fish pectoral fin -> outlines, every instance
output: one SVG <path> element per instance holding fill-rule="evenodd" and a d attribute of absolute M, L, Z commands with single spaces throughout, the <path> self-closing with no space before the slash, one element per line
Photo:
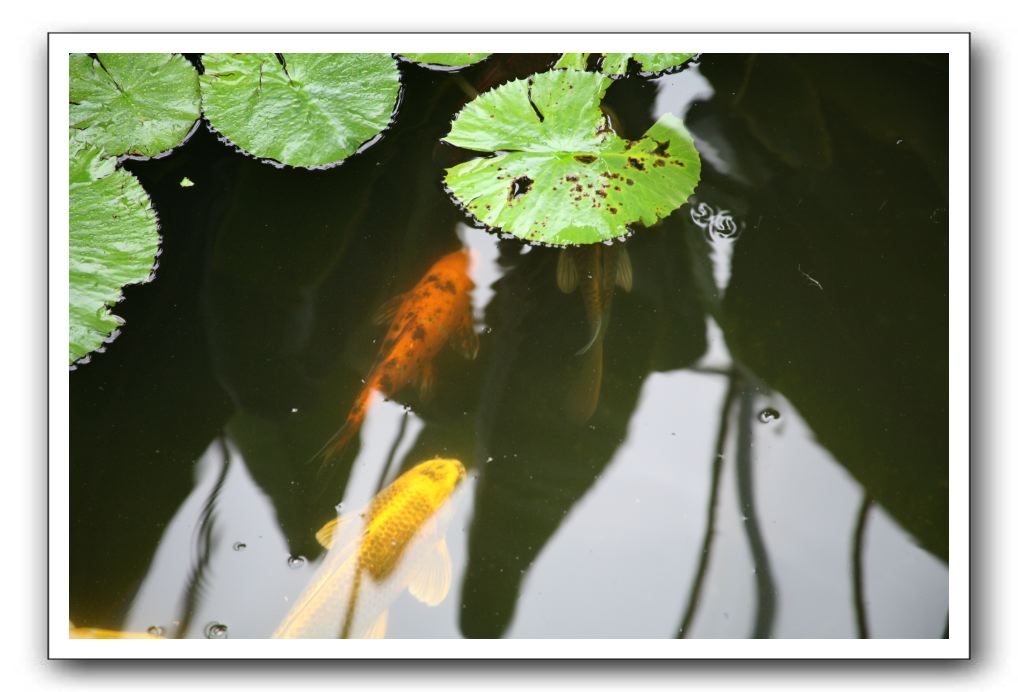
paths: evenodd
<path fill-rule="evenodd" d="M 633 271 L 630 257 L 627 248 L 624 246 L 619 250 L 615 281 L 618 286 L 627 292 L 631 292 L 633 284 Z"/>
<path fill-rule="evenodd" d="M 559 288 L 563 293 L 571 293 L 576 290 L 579 282 L 579 276 L 577 266 L 572 254 L 565 250 L 559 252 L 556 274 L 556 281 Z"/>
<path fill-rule="evenodd" d="M 382 325 L 391 322 L 396 316 L 402 306 L 405 302 L 406 297 L 406 293 L 401 293 L 394 296 L 386 301 L 376 309 L 372 319 L 373 323 L 377 325 Z"/>
<path fill-rule="evenodd" d="M 418 387 L 421 400 L 425 402 L 430 401 L 433 395 L 434 377 L 434 367 L 429 361 L 421 366 L 417 380 Z"/>
<path fill-rule="evenodd" d="M 338 528 L 341 522 L 341 517 L 338 517 L 326 523 L 315 535 L 317 542 L 323 547 L 327 549 L 331 548 Z"/>
<path fill-rule="evenodd" d="M 384 638 L 387 626 L 388 610 L 386 609 L 363 635 L 363 638 L 370 639 L 382 639 Z"/>
<path fill-rule="evenodd" d="M 429 606 L 438 606 L 447 596 L 451 587 L 452 573 L 451 559 L 445 539 L 441 538 L 434 551 L 429 551 L 428 555 L 422 558 L 411 574 L 408 590 L 417 600 Z"/>
<path fill-rule="evenodd" d="M 474 330 L 471 320 L 467 319 L 452 333 L 450 340 L 451 347 L 459 354 L 469 360 L 474 360 L 477 356 L 479 349 L 479 340 L 478 336 Z"/>

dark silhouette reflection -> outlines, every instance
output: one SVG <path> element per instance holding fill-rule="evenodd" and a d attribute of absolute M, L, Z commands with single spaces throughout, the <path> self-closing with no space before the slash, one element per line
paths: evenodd
<path fill-rule="evenodd" d="M 715 534 L 716 511 L 719 498 L 720 484 L 724 462 L 731 410 L 735 400 L 736 392 L 735 375 L 729 374 L 729 381 L 719 414 L 719 426 L 715 444 L 711 470 L 711 481 L 707 506 L 708 510 L 698 564 L 687 602 L 686 608 L 676 634 L 676 638 L 688 638 L 700 604 L 700 599 L 708 567 Z"/>
<path fill-rule="evenodd" d="M 229 447 L 221 436 L 218 442 L 222 463 L 211 490 L 199 514 L 194 539 L 194 554 L 192 558 L 192 564 L 185 588 L 183 609 L 176 630 L 175 638 L 183 638 L 190 627 L 192 621 L 206 587 L 207 572 L 215 546 L 214 541 L 214 534 L 218 500 L 224 486 L 231 463 Z"/>
<path fill-rule="evenodd" d="M 750 385 L 742 382 L 739 387 L 739 407 L 735 457 L 736 480 L 740 510 L 754 568 L 754 579 L 756 590 L 756 612 L 751 638 L 769 638 L 772 631 L 777 599 L 777 590 L 771 572 L 771 568 L 760 526 L 760 521 L 756 509 L 753 481 L 753 456 L 752 427 L 755 419 L 754 392 Z"/>
<path fill-rule="evenodd" d="M 495 295 L 484 318 L 493 332 L 482 340 L 478 365 L 482 370 L 476 427 L 479 475 L 460 619 L 461 631 L 468 637 L 502 637 L 513 616 L 523 576 L 573 506 L 604 471 L 622 442 L 644 379 L 660 363 L 672 368 L 691 364 L 705 351 L 705 317 L 695 297 L 690 270 L 692 259 L 680 233 L 647 233 L 628 243 L 633 272 L 632 294 L 615 300 L 611 327 L 605 331 L 605 359 L 599 405 L 588 422 L 578 425 L 568 423 L 568 387 L 582 367 L 575 350 L 589 340 L 590 326 L 581 301 L 560 292 L 555 284 L 559 251 L 535 249 L 524 255 L 503 254 L 506 273 L 495 285 Z M 640 282 L 643 270 L 651 271 L 656 280 Z"/>
<path fill-rule="evenodd" d="M 864 541 L 867 522 L 873 502 L 869 496 L 864 496 L 860 506 L 853 533 L 852 550 L 852 568 L 853 602 L 858 638 L 863 639 L 869 638 L 869 631 L 864 588 L 864 567 L 863 556 L 865 541 Z"/>
<path fill-rule="evenodd" d="M 195 484 L 193 463 L 217 436 L 230 413 L 230 401 L 213 376 L 199 300 L 204 260 L 215 233 L 208 220 L 215 215 L 220 196 L 229 197 L 229 176 L 216 162 L 223 145 L 201 130 L 179 151 L 166 159 L 127 163 L 151 196 L 160 216 L 162 242 L 156 281 L 127 288 L 116 312 L 126 319 L 125 329 L 105 353 L 92 355 L 91 361 L 70 373 L 70 538 L 69 571 L 71 619 L 80 626 L 119 627 L 144 577 L 166 527 Z M 180 188 L 179 181 L 185 175 L 196 183 L 193 188 Z"/>
<path fill-rule="evenodd" d="M 705 56 L 701 67 L 718 96 L 692 108 L 688 124 L 695 135 L 732 154 L 724 174 L 706 165 L 701 191 L 720 179 L 754 227 L 740 237 L 733 256 L 730 282 L 718 317 L 733 357 L 792 402 L 830 452 L 902 526 L 933 554 L 947 560 L 947 249 L 945 188 L 947 132 L 946 56 L 813 55 L 808 57 L 759 56 L 754 60 Z M 792 89 L 798 94 L 791 105 L 762 97 L 773 90 Z M 773 112 L 786 106 L 808 110 L 784 121 Z M 867 91 L 854 91 L 865 74 Z"/>

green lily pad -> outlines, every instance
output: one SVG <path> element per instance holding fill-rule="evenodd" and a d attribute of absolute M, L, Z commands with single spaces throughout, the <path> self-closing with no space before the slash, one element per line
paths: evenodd
<path fill-rule="evenodd" d="M 210 124 L 233 145 L 256 157 L 296 167 L 319 168 L 337 164 L 359 150 L 389 126 L 396 106 L 401 85 L 397 62 L 391 55 L 362 53 L 326 54 L 295 53 L 219 54 L 203 55 L 204 73 L 200 78 L 203 109 Z"/>
<path fill-rule="evenodd" d="M 70 127 L 74 138 L 104 151 L 109 156 L 127 155 L 150 157 L 168 151 L 181 143 L 192 129 L 200 114 L 198 76 L 192 65 L 180 54 L 137 53 L 133 54 L 105 53 L 94 56 L 78 54 L 70 55 Z"/>
<path fill-rule="evenodd" d="M 618 53 L 604 53 L 598 67 L 600 72 L 616 77 L 620 77 L 626 74 L 631 60 L 638 64 L 640 74 L 647 75 L 657 75 L 676 69 L 695 57 L 698 53 L 658 54 Z M 555 65 L 555 68 L 585 69 L 590 53 L 564 53 Z"/>
<path fill-rule="evenodd" d="M 493 155 L 468 161 L 447 170 L 445 184 L 457 202 L 479 222 L 525 240 L 556 245 L 597 243 L 628 235 L 630 224 L 652 225 L 686 202 L 700 180 L 700 159 L 690 134 L 676 116 L 665 115 L 637 141 L 627 141 L 614 133 L 598 106 L 612 80 L 601 74 L 571 70 L 554 70 L 507 83 L 487 92 L 467 104 L 455 118 L 445 141 L 457 146 Z"/>
<path fill-rule="evenodd" d="M 89 179 L 102 159 L 94 148 L 86 148 L 72 164 L 69 213 L 70 235 L 70 317 L 69 356 L 71 364 L 102 346 L 124 321 L 109 310 L 121 299 L 123 285 L 147 281 L 153 269 L 159 245 L 158 223 L 148 195 L 134 176 L 121 168 L 97 179 Z"/>
<path fill-rule="evenodd" d="M 453 67 L 461 67 L 477 63 L 491 55 L 491 53 L 410 53 L 399 55 L 411 61 L 424 66 Z"/>

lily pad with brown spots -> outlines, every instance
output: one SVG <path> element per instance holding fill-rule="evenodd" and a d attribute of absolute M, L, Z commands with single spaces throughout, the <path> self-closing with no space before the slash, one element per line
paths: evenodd
<path fill-rule="evenodd" d="M 444 141 L 490 155 L 465 162 L 447 170 L 445 185 L 464 210 L 484 225 L 532 242 L 560 245 L 599 243 L 628 235 L 633 224 L 652 225 L 686 202 L 700 180 L 700 158 L 689 133 L 677 117 L 666 114 L 637 141 L 624 140 L 612 130 L 599 105 L 612 79 L 600 74 L 567 69 L 547 72 L 507 83 L 479 96 L 460 111 Z"/>

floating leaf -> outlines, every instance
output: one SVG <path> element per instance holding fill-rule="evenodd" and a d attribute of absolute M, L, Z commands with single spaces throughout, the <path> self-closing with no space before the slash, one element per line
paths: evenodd
<path fill-rule="evenodd" d="M 476 63 L 488 57 L 492 53 L 407 53 L 399 55 L 413 62 L 426 66 L 451 67 L 462 67 Z"/>
<path fill-rule="evenodd" d="M 100 179 L 113 173 L 116 167 L 116 159 L 111 156 L 107 156 L 102 150 L 84 141 L 79 135 L 79 131 L 71 130 L 69 150 L 69 182 L 73 184 L 87 182 Z"/>
<path fill-rule="evenodd" d="M 456 117 L 445 141 L 461 147 L 494 155 L 471 160 L 447 170 L 445 184 L 464 209 L 483 224 L 527 240 L 560 245 L 596 243 L 627 235 L 629 223 L 653 224 L 683 204 L 693 192 L 700 177 L 700 160 L 690 135 L 678 118 L 665 114 L 639 141 L 627 141 L 614 134 L 598 106 L 612 80 L 600 74 L 570 70 L 554 70 L 497 87 L 467 104 Z"/>
<path fill-rule="evenodd" d="M 165 152 L 180 144 L 193 127 L 200 114 L 198 76 L 192 65 L 180 54 L 137 53 L 133 54 L 105 53 L 94 57 L 86 54 L 70 55 L 70 126 L 74 139 L 97 148 L 114 157 L 124 154 L 149 157 Z"/>
<path fill-rule="evenodd" d="M 69 356 L 72 363 L 101 346 L 123 321 L 108 309 L 120 300 L 122 286 L 147 280 L 152 271 L 159 244 L 158 223 L 147 194 L 135 177 L 121 168 L 99 179 L 89 180 L 87 172 L 95 168 L 89 163 L 98 160 L 94 150 L 90 148 L 81 153 L 76 163 L 72 160 L 72 182 L 70 186 L 70 321 Z"/>
<path fill-rule="evenodd" d="M 297 167 L 315 168 L 333 165 L 352 155 L 382 132 L 391 122 L 400 90 L 400 77 L 395 59 L 389 54 L 350 53 L 346 54 L 259 53 L 255 54 L 204 54 L 203 61 L 205 71 L 201 78 L 202 101 L 205 114 L 212 126 L 235 146 L 257 157 Z"/>
<path fill-rule="evenodd" d="M 557 70 L 567 68 L 581 70 L 586 68 L 588 58 L 591 53 L 564 53 L 559 60 L 554 66 Z"/>
<path fill-rule="evenodd" d="M 631 59 L 639 66 L 639 73 L 646 75 L 657 75 L 678 68 L 696 56 L 696 53 L 650 54 L 628 53 L 604 53 L 598 67 L 599 71 L 614 77 L 624 76 L 627 72 Z M 555 68 L 585 69 L 590 53 L 564 53 L 555 66 Z"/>

